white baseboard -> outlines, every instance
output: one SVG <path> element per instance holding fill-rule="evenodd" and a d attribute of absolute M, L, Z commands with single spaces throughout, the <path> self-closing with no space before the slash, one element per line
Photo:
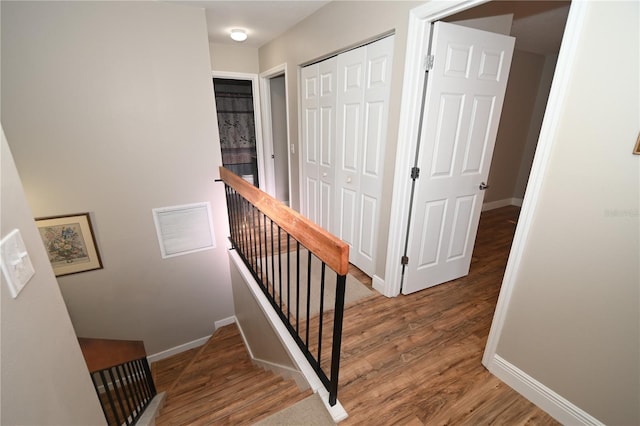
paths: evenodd
<path fill-rule="evenodd" d="M 501 380 L 563 424 L 578 425 L 592 425 L 603 426 L 604 424 L 597 419 L 535 379 L 526 373 L 496 354 L 487 367 L 489 371 Z"/>
<path fill-rule="evenodd" d="M 209 340 L 212 335 L 208 335 L 200 338 L 151 355 L 147 356 L 147 359 L 149 363 L 155 362 L 197 347 L 204 345 Z M 237 321 L 234 316 L 213 322 L 216 331 L 218 328 L 232 324 Z"/>
<path fill-rule="evenodd" d="M 392 297 L 384 293 L 386 289 L 384 279 L 383 279 L 376 275 L 374 275 L 372 279 L 372 285 L 373 289 L 384 295 L 388 297 Z"/>
<path fill-rule="evenodd" d="M 212 335 L 208 335 L 192 341 L 185 343 L 163 351 L 147 356 L 147 359 L 149 363 L 155 362 L 169 357 L 194 348 L 204 345 L 209 339 Z"/>
<path fill-rule="evenodd" d="M 230 325 L 236 322 L 237 322 L 235 316 L 230 316 L 232 317 L 225 318 L 221 320 L 215 321 L 214 324 L 216 330 L 224 326 Z"/>
<path fill-rule="evenodd" d="M 482 207 L 482 211 L 486 211 L 495 209 L 507 206 L 516 206 L 521 207 L 523 202 L 523 198 L 508 198 L 506 199 L 498 200 L 490 202 L 485 202 Z"/>

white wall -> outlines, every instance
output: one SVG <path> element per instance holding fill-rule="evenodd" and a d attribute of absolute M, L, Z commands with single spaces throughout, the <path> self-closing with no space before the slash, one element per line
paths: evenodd
<path fill-rule="evenodd" d="M 159 2 L 2 2 L 2 120 L 29 202 L 36 217 L 84 212 L 90 212 L 105 269 L 61 277 L 57 279 L 78 336 L 144 340 L 149 355 L 212 334 L 215 321 L 234 315 L 226 249 L 228 233 L 223 185 L 214 182 L 221 162 L 204 11 L 195 8 Z M 152 208 L 207 201 L 212 205 L 217 249 L 162 260 L 152 217 Z"/>
<path fill-rule="evenodd" d="M 0 239 L 15 229 L 19 229 L 36 273 L 15 300 L 11 297 L 3 273 L 0 282 L 1 307 L 0 314 L 2 361 L 0 382 L 1 394 L 0 425 L 44 425 L 48 424 L 81 425 L 97 425 L 106 423 L 63 300 L 45 251 L 34 223 L 7 141 L 3 132 L 0 150 L 1 170 L 1 215 Z"/>
<path fill-rule="evenodd" d="M 640 157 L 631 154 L 640 128 L 640 41 L 639 37 L 640 2 L 585 2 L 581 6 L 585 11 L 583 24 L 572 52 L 575 58 L 566 85 L 566 94 L 554 116 L 544 119 L 557 123 L 547 166 L 512 288 L 503 329 L 499 335 L 497 355 L 603 423 L 614 425 L 640 424 L 640 273 L 639 269 L 640 237 Z"/>

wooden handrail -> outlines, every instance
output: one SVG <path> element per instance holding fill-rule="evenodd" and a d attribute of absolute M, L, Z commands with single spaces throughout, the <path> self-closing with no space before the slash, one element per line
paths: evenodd
<path fill-rule="evenodd" d="M 349 247 L 346 243 L 297 212 L 250 184 L 243 179 L 224 167 L 220 167 L 220 176 L 222 180 L 255 206 L 325 263 L 340 275 L 348 274 Z"/>
<path fill-rule="evenodd" d="M 84 358 L 90 373 L 95 372 L 131 361 L 147 357 L 143 341 L 118 340 L 106 339 L 78 338 Z"/>

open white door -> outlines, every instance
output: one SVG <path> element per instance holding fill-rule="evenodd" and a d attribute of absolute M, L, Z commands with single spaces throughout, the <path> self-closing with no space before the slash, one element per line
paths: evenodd
<path fill-rule="evenodd" d="M 488 175 L 509 73 L 515 38 L 441 22 L 436 22 L 433 27 L 433 35 L 431 47 L 432 66 L 429 71 L 424 102 L 423 119 L 416 166 L 419 170 L 419 176 L 415 181 L 415 193 L 407 238 L 407 263 L 403 280 L 403 293 L 407 294 L 458 278 L 468 274 L 484 195 L 483 191 Z"/>

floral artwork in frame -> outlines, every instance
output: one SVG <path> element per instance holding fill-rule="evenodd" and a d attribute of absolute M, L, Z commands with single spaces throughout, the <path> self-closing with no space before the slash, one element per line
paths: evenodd
<path fill-rule="evenodd" d="M 35 220 L 46 251 L 56 276 L 59 276 L 103 268 L 88 212 L 79 214 L 40 218 Z"/>

